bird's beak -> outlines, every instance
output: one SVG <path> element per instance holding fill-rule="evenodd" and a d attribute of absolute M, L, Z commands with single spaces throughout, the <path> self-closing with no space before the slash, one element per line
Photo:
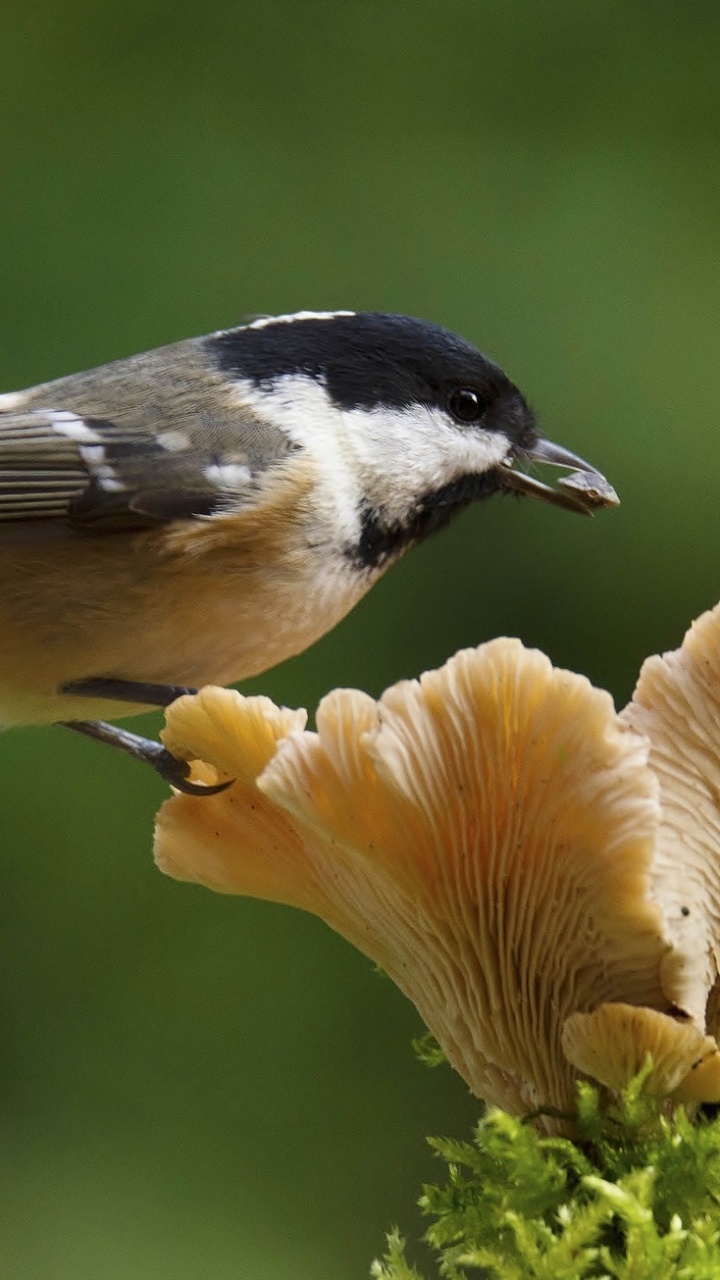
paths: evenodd
<path fill-rule="evenodd" d="M 507 459 L 498 469 L 503 488 L 522 494 L 532 495 L 559 507 L 582 514 L 591 515 L 595 510 L 619 505 L 617 494 L 601 473 L 573 453 L 545 439 L 540 439 L 533 447 Z M 517 460 L 525 462 L 547 464 L 570 469 L 570 474 L 557 479 L 558 488 L 552 488 L 523 471 L 516 469 Z"/>

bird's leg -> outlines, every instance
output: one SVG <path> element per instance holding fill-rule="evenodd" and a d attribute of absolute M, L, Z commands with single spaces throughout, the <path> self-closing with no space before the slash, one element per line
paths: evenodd
<path fill-rule="evenodd" d="M 67 721 L 62 724 L 66 727 L 124 751 L 152 768 L 173 787 L 187 794 L 197 796 L 211 796 L 223 791 L 232 785 L 232 780 L 214 785 L 205 785 L 189 781 L 190 767 L 185 761 L 177 759 L 161 744 L 103 721 Z M 98 678 L 94 678 L 66 684 L 61 691 L 68 694 L 133 702 L 141 702 L 158 706 L 168 706 L 179 697 L 197 691 L 186 687 Z"/>
<path fill-rule="evenodd" d="M 94 677 L 70 682 L 62 686 L 61 693 L 68 695 L 146 704 L 157 707 L 167 707 L 178 698 L 188 694 L 192 695 L 198 692 L 197 688 L 157 683 L 141 682 L 101 677 Z"/>
<path fill-rule="evenodd" d="M 176 758 L 160 744 L 103 721 L 62 721 L 63 726 L 124 751 L 152 768 L 166 781 L 175 788 L 187 794 L 197 796 L 209 796 L 221 792 L 232 785 L 232 780 L 214 785 L 203 785 L 189 780 L 190 766 L 185 762 Z"/>

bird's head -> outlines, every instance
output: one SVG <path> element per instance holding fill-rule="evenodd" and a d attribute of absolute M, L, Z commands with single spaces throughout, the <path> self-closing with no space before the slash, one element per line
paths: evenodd
<path fill-rule="evenodd" d="M 296 448 L 309 454 L 318 468 L 318 500 L 333 507 L 338 536 L 351 560 L 371 570 L 383 567 L 407 547 L 446 523 L 456 511 L 474 500 L 502 490 L 531 495 L 582 514 L 618 501 L 601 474 L 575 455 L 543 438 L 525 398 L 499 367 L 467 341 L 440 326 L 397 314 L 339 312 L 264 318 L 207 339 L 224 374 L 237 379 L 241 399 L 259 418 L 280 428 Z M 518 468 L 535 462 L 568 468 L 571 472 L 553 488 Z"/>

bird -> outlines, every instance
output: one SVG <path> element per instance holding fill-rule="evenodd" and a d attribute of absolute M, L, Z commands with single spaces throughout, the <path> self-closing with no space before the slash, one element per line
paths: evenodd
<path fill-rule="evenodd" d="M 236 684 L 305 649 L 339 622 L 394 562 L 469 504 L 502 492 L 530 495 L 583 515 L 619 501 L 604 477 L 581 458 L 543 437 L 525 397 L 499 366 L 464 338 L 428 320 L 381 312 L 302 312 L 261 318 L 0 396 L 0 727 L 56 722 L 119 747 L 148 762 L 179 789 L 208 794 L 163 747 L 106 722 L 164 704 L 202 684 Z M 551 464 L 569 471 L 553 488 L 522 467 Z"/>

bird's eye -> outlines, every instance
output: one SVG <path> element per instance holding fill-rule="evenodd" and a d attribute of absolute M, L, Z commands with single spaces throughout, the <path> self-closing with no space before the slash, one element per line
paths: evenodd
<path fill-rule="evenodd" d="M 474 390 L 467 388 L 455 388 L 448 397 L 448 408 L 451 415 L 459 422 L 466 423 L 477 421 L 481 416 L 486 406 L 478 393 Z"/>

